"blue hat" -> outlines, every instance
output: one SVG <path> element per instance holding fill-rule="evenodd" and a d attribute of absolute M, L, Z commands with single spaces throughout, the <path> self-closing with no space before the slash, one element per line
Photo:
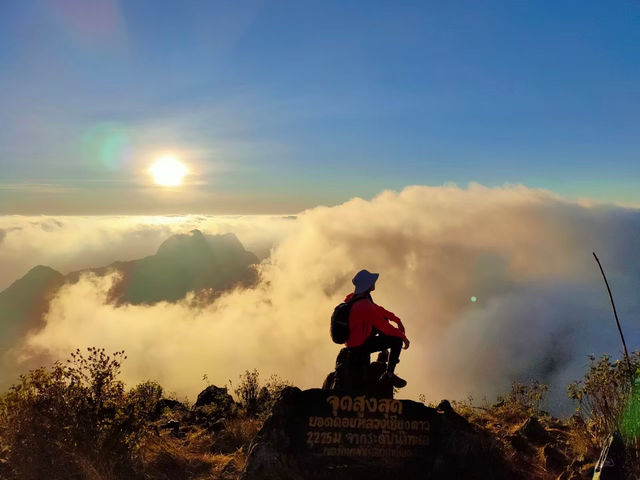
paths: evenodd
<path fill-rule="evenodd" d="M 352 282 L 355 286 L 354 294 L 356 295 L 370 290 L 374 287 L 379 275 L 378 273 L 372 273 L 366 270 L 361 270 L 356 274 L 352 280 Z"/>

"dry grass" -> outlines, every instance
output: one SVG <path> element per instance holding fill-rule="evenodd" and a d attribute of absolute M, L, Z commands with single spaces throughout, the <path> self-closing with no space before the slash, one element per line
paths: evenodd
<path fill-rule="evenodd" d="M 245 464 L 249 444 L 261 426 L 261 421 L 255 419 L 238 418 L 225 421 L 227 427 L 219 432 L 211 433 L 197 426 L 186 426 L 184 436 L 178 437 L 167 431 L 150 435 L 142 449 L 144 477 L 150 480 L 202 480 L 206 479 L 235 480 L 239 479 Z"/>
<path fill-rule="evenodd" d="M 168 434 L 150 437 L 143 449 L 143 469 L 145 478 L 157 480 L 184 480 L 211 479 L 216 466 L 220 460 L 200 448 L 195 448 L 195 444 L 189 444 Z"/>
<path fill-rule="evenodd" d="M 466 419 L 489 432 L 505 458 L 519 478 L 535 480 L 555 480 L 566 470 L 574 476 L 568 478 L 591 480 L 593 467 L 600 453 L 591 442 L 587 441 L 586 425 L 579 417 L 563 420 L 554 418 L 539 408 L 546 392 L 546 387 L 536 382 L 525 384 L 514 383 L 510 393 L 500 398 L 495 405 L 474 406 L 472 397 L 465 401 L 452 402 L 453 408 Z M 532 429 L 539 433 L 538 437 L 524 426 L 531 417 L 542 428 Z"/>
<path fill-rule="evenodd" d="M 215 436 L 212 448 L 216 453 L 226 454 L 233 453 L 241 449 L 246 451 L 251 441 L 262 426 L 262 421 L 254 418 L 237 418 L 235 419 L 230 419 L 226 421 L 226 428 Z"/>
<path fill-rule="evenodd" d="M 572 419 L 560 420 L 544 414 L 534 417 L 549 437 L 538 441 L 526 435 L 524 425 L 531 417 L 525 412 L 509 406 L 499 405 L 481 409 L 471 408 L 463 409 L 459 412 L 470 421 L 490 432 L 502 454 L 514 471 L 523 479 L 540 480 L 556 480 L 566 469 L 576 475 L 568 478 L 583 479 L 591 479 L 594 465 L 600 453 L 591 443 L 586 442 L 582 427 Z"/>

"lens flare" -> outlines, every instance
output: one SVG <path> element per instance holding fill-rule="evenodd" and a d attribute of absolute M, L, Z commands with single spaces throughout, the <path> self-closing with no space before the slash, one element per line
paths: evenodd
<path fill-rule="evenodd" d="M 82 151 L 85 158 L 95 161 L 99 161 L 103 168 L 111 172 L 116 172 L 124 169 L 131 159 L 132 141 L 128 126 L 123 124 L 111 122 L 103 122 L 94 125 L 87 129 L 83 134 L 81 138 Z"/>
<path fill-rule="evenodd" d="M 151 174 L 156 184 L 167 187 L 173 187 L 181 185 L 184 177 L 188 172 L 188 168 L 174 156 L 165 156 L 157 159 L 149 169 L 150 174 Z"/>

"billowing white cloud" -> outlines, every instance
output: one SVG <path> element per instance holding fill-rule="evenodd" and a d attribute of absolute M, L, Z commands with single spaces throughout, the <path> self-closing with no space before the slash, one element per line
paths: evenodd
<path fill-rule="evenodd" d="M 384 192 L 370 201 L 354 199 L 336 207 L 317 207 L 289 222 L 276 248 L 260 267 L 261 281 L 254 289 L 231 291 L 206 306 L 189 297 L 181 303 L 115 307 L 104 300 L 112 278 L 85 277 L 80 283 L 63 288 L 54 302 L 44 329 L 29 338 L 21 354 L 46 353 L 59 358 L 78 346 L 103 346 L 111 350 L 125 349 L 129 355 L 124 374 L 129 382 L 155 377 L 170 389 L 190 396 L 198 392 L 204 372 L 214 382 L 221 384 L 252 367 L 289 378 L 302 387 L 318 386 L 333 365 L 338 348 L 327 335 L 331 309 L 351 290 L 350 278 L 362 267 L 381 274 L 373 298 L 402 318 L 412 345 L 402 353 L 398 373 L 408 378 L 407 397 L 425 393 L 429 399 L 462 398 L 470 393 L 480 398 L 505 391 L 512 380 L 534 377 L 553 384 L 552 409 L 561 411 L 567 383 L 582 376 L 588 353 L 617 352 L 619 343 L 602 282 L 591 252 L 598 252 L 611 279 L 630 348 L 638 345 L 640 330 L 633 322 L 640 310 L 638 295 L 640 261 L 634 251 L 640 236 L 640 210 L 571 203 L 550 193 L 518 186 L 495 188 L 472 185 L 466 189 L 455 187 L 409 187 L 400 192 Z"/>

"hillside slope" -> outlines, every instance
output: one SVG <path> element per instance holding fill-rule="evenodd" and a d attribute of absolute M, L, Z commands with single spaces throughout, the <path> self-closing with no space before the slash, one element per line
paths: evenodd
<path fill-rule="evenodd" d="M 26 275 L 12 284 L 6 289 L 0 293 L 0 349 L 4 349 L 9 347 L 13 339 L 22 335 L 31 329 L 39 326 L 43 315 L 48 309 L 50 299 L 65 281 L 65 277 L 60 273 L 49 267 L 43 266 L 35 266 Z"/>

